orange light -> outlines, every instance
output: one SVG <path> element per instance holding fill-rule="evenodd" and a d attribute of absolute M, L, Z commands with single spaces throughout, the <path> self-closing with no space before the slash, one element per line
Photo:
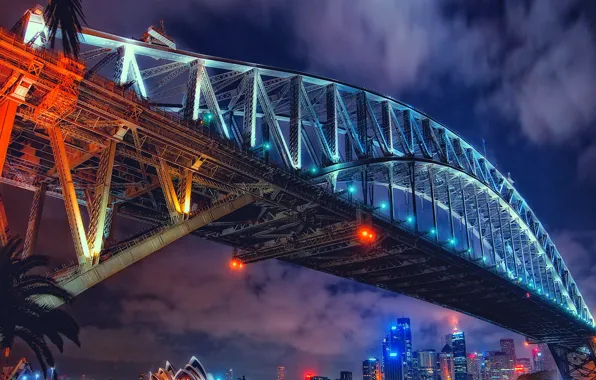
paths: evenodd
<path fill-rule="evenodd" d="M 524 345 L 527 347 L 529 344 L 527 341 L 523 343 L 525 344 Z"/>
<path fill-rule="evenodd" d="M 368 242 L 375 240 L 376 236 L 374 232 L 370 229 L 366 227 L 363 227 L 359 230 L 358 235 L 361 236 L 362 241 L 363 240 L 370 241 Z"/>
<path fill-rule="evenodd" d="M 239 268 L 243 268 L 243 265 L 245 264 L 241 263 L 239 264 Z"/>

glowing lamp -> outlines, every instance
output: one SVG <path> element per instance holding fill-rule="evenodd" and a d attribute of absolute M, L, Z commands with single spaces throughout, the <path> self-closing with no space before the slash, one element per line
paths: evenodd
<path fill-rule="evenodd" d="M 311 173 L 314 174 L 316 174 L 318 172 L 318 168 L 316 167 L 312 167 L 311 169 Z"/>
<path fill-rule="evenodd" d="M 380 204 L 380 208 L 382 209 L 386 209 L 387 208 L 387 204 L 384 202 Z"/>
<path fill-rule="evenodd" d="M 413 216 L 412 216 L 408 216 L 406 219 L 407 223 L 411 224 L 412 222 L 413 224 L 414 218 Z"/>
<path fill-rule="evenodd" d="M 349 186 L 348 188 L 348 192 L 352 194 L 356 193 L 356 187 L 354 186 Z"/>
<path fill-rule="evenodd" d="M 392 352 L 388 355 L 391 357 L 397 357 L 397 353 L 396 352 Z"/>
<path fill-rule="evenodd" d="M 265 150 L 269 150 L 271 148 L 271 144 L 267 142 L 263 144 L 263 146 Z"/>
<path fill-rule="evenodd" d="M 375 233 L 370 228 L 366 227 L 362 227 L 358 232 L 358 236 L 362 237 L 361 238 L 361 240 L 369 241 L 369 242 L 374 240 L 376 237 Z"/>
<path fill-rule="evenodd" d="M 435 235 L 436 234 L 436 230 L 437 229 L 433 228 L 428 232 L 432 235 Z"/>
<path fill-rule="evenodd" d="M 232 259 L 231 263 L 230 261 L 230 268 L 234 270 L 243 268 L 244 264 L 239 260 L 235 259 Z"/>

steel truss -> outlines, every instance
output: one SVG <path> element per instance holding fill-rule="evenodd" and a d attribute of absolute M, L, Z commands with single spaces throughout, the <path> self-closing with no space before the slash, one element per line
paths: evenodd
<path fill-rule="evenodd" d="M 510 181 L 471 145 L 442 125 L 406 105 L 372 92 L 318 77 L 200 55 L 84 29 L 85 41 L 91 45 L 85 57 L 102 58 L 84 77 L 82 65 L 47 52 L 29 49 L 12 35 L 0 34 L 0 66 L 12 75 L 0 78 L 1 96 L 11 98 L 15 112 L 14 123 L 3 123 L 6 160 L 2 181 L 31 190 L 47 182 L 47 195 L 64 197 L 79 261 L 101 265 L 110 248 L 102 246 L 112 218 L 119 215 L 151 223 L 157 229 L 192 221 L 193 211 L 230 197 L 249 195 L 256 201 L 192 233 L 241 249 L 238 258 L 251 262 L 274 257 L 416 297 L 480 317 L 540 341 L 594 336 L 594 321 L 575 282 L 547 232 Z M 359 240 L 354 233 L 362 223 L 384 233 L 372 246 Z M 79 204 L 84 204 L 87 192 L 93 220 L 86 235 L 80 217 Z M 526 309 L 528 317 L 517 320 L 491 307 Z M 44 23 L 32 11 L 23 22 L 36 17 L 36 26 Z M 171 105 L 154 101 L 166 95 L 172 99 Z M 117 83 L 100 75 L 111 70 Z M 482 290 L 491 297 L 474 302 Z M 33 82 L 36 90 L 24 97 Z"/>

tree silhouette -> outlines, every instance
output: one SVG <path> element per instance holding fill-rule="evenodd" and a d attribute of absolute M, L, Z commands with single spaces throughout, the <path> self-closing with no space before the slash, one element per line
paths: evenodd
<path fill-rule="evenodd" d="M 62 352 L 64 344 L 64 337 L 80 346 L 78 337 L 79 327 L 75 320 L 65 311 L 38 303 L 39 298 L 43 296 L 53 296 L 66 303 L 71 300 L 72 296 L 52 279 L 34 273 L 34 269 L 46 267 L 48 263 L 48 257 L 35 255 L 22 259 L 20 247 L 20 240 L 11 239 L 6 246 L 0 248 L 0 347 L 2 351 L 12 348 L 15 338 L 19 338 L 26 343 L 36 356 L 44 373 L 47 373 L 48 366 L 54 367 L 54 359 L 45 337 Z"/>
<path fill-rule="evenodd" d="M 50 0 L 45 9 L 44 13 L 46 24 L 49 30 L 49 39 L 51 47 L 54 48 L 56 35 L 59 27 L 61 30 L 63 49 L 65 54 L 77 57 L 80 51 L 79 42 L 79 35 L 82 31 L 81 21 L 86 24 L 85 16 L 82 9 L 81 0 Z"/>

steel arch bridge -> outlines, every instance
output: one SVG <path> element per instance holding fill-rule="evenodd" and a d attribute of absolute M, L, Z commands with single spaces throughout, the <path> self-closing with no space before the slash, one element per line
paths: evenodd
<path fill-rule="evenodd" d="M 0 179 L 6 184 L 35 192 L 23 251 L 26 256 L 34 251 L 45 196 L 63 198 L 78 262 L 50 275 L 76 295 L 181 237 L 192 234 L 234 247 L 234 266 L 274 258 L 407 295 L 478 317 L 523 335 L 532 343 L 548 343 L 564 378 L 594 377 L 594 349 L 595 321 L 563 259 L 537 217 L 509 180 L 467 142 L 433 119 L 392 98 L 324 78 L 181 51 L 162 28 L 150 27 L 139 41 L 85 28 L 80 62 L 45 50 L 47 32 L 40 7 L 27 11 L 11 31 L 0 32 Z M 148 230 L 116 243 L 111 232 L 121 217 L 147 223 Z M 0 238 L 6 242 L 9 224 L 0 201 Z M 90 222 L 84 226 L 81 205 L 86 207 Z"/>

